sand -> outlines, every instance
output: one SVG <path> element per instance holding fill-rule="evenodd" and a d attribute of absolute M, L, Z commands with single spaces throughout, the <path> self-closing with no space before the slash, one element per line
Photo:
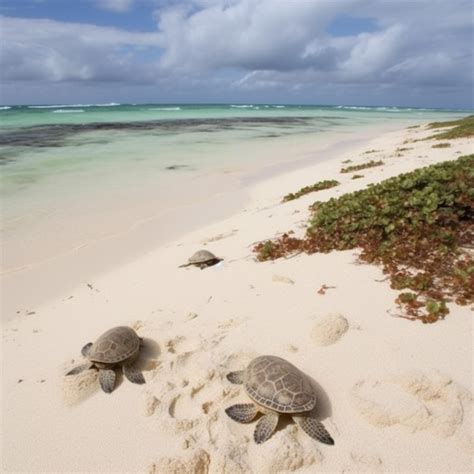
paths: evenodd
<path fill-rule="evenodd" d="M 473 140 L 454 140 L 450 149 L 432 149 L 430 141 L 403 143 L 429 134 L 424 129 L 405 129 L 383 135 L 327 161 L 272 177 L 248 187 L 250 199 L 244 209 L 223 220 L 190 233 L 112 271 L 84 282 L 68 293 L 25 311 L 3 325 L 3 471 L 62 472 L 234 473 L 315 472 L 471 472 L 473 467 L 472 412 L 473 395 L 472 347 L 473 333 L 471 309 L 452 305 L 447 320 L 429 326 L 396 317 L 395 294 L 377 266 L 357 264 L 357 250 L 296 257 L 258 264 L 252 254 L 252 244 L 291 229 L 302 235 L 310 204 L 315 200 L 324 200 L 421 166 L 458 157 L 472 151 Z M 286 358 L 314 379 L 318 400 L 316 413 L 336 442 L 330 447 L 310 439 L 290 419 L 282 419 L 273 438 L 258 447 L 253 441 L 254 424 L 237 424 L 225 415 L 226 406 L 249 401 L 241 386 L 230 384 L 224 376 L 230 371 L 242 369 L 254 356 L 270 353 Z M 67 378 L 63 374 L 81 360 L 80 348 L 112 326 L 129 324 L 145 339 L 141 362 L 147 383 L 139 387 L 123 379 L 111 396 L 101 392 L 94 371 Z M 209 269 L 178 268 L 195 250 L 206 247 L 225 260 Z M 323 179 L 338 179 L 342 185 L 281 205 L 283 195 Z M 383 158 L 385 165 L 360 172 L 365 177 L 351 181 L 351 174 L 339 174 L 343 161 L 351 159 L 353 164 Z M 398 147 L 412 148 L 398 153 Z"/>

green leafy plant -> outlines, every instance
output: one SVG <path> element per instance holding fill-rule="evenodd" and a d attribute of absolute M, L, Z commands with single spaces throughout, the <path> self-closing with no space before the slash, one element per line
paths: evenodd
<path fill-rule="evenodd" d="M 342 173 L 349 173 L 351 172 L 360 170 L 374 167 L 383 165 L 385 163 L 381 160 L 377 161 L 371 160 L 371 161 L 358 165 L 354 165 L 343 168 L 339 171 Z"/>
<path fill-rule="evenodd" d="M 359 179 L 364 177 L 364 175 L 358 174 L 354 174 L 351 178 L 352 180 L 357 179 Z"/>
<path fill-rule="evenodd" d="M 285 196 L 282 201 L 287 202 L 298 198 L 304 195 L 309 193 L 331 188 L 336 186 L 340 184 L 337 180 L 325 180 L 316 183 L 312 185 L 304 187 L 295 193 L 290 193 Z"/>
<path fill-rule="evenodd" d="M 452 127 L 448 130 L 431 136 L 425 139 L 436 139 L 440 140 L 461 138 L 474 136 L 474 115 L 470 115 L 470 116 L 457 120 L 442 122 L 434 122 L 429 124 L 428 127 L 430 129 L 437 129 L 441 128 Z"/>
<path fill-rule="evenodd" d="M 259 260 L 281 257 L 298 251 L 310 253 L 361 248 L 360 261 L 381 265 L 385 274 L 389 277 L 392 288 L 402 291 L 396 301 L 401 310 L 400 316 L 408 319 L 431 323 L 444 318 L 449 311 L 446 303 L 452 301 L 461 305 L 474 303 L 474 257 L 464 248 L 472 248 L 474 244 L 474 155 L 468 155 L 457 159 L 423 168 L 388 179 L 365 189 L 334 198 L 313 207 L 305 238 L 298 239 L 288 233 L 272 241 L 271 252 L 267 252 L 269 243 L 260 243 L 254 249 Z"/>

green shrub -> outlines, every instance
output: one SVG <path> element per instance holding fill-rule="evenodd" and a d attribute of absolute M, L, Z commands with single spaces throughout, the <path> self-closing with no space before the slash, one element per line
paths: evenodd
<path fill-rule="evenodd" d="M 285 202 L 289 201 L 294 200 L 306 194 L 334 187 L 340 184 L 337 180 L 324 180 L 309 186 L 304 187 L 295 193 L 290 193 L 285 196 L 282 201 Z"/>
<path fill-rule="evenodd" d="M 402 311 L 401 317 L 431 323 L 445 317 L 448 312 L 446 302 L 453 301 L 459 304 L 472 304 L 474 300 L 474 258 L 462 247 L 474 245 L 474 155 L 468 155 L 458 159 L 426 167 L 389 179 L 360 191 L 353 192 L 317 205 L 310 219 L 306 237 L 299 240 L 287 234 L 272 242 L 272 256 L 282 256 L 298 251 L 310 253 L 361 248 L 360 260 L 382 265 L 384 273 L 389 276 L 392 288 L 411 290 L 400 294 L 396 300 Z M 254 247 L 260 260 L 267 259 L 262 252 L 262 243 Z"/>
<path fill-rule="evenodd" d="M 364 169 L 370 168 L 383 165 L 384 163 L 382 160 L 376 161 L 371 160 L 371 161 L 358 165 L 354 165 L 343 168 L 339 171 L 342 173 L 349 173 L 354 171 L 358 171 Z"/>
<path fill-rule="evenodd" d="M 451 127 L 453 127 L 448 130 L 431 136 L 425 139 L 438 139 L 438 140 L 459 138 L 470 137 L 474 136 L 474 115 L 470 115 L 470 116 L 457 120 L 442 122 L 434 122 L 429 124 L 427 128 L 433 129 Z"/>

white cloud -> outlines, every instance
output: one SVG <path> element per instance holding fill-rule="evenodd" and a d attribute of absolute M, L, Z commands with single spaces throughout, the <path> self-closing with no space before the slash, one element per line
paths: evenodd
<path fill-rule="evenodd" d="M 34 19 L 36 20 L 3 17 L 1 23 L 3 38 L 1 53 L 2 70 L 1 74 L 2 80 L 28 80 L 59 81 L 77 80 L 88 81 L 126 81 L 137 82 L 153 80 L 158 66 L 156 61 L 141 61 L 139 55 L 150 51 L 155 52 L 160 46 L 162 36 L 158 33 L 133 33 L 114 28 L 72 23 L 64 23 L 50 20 Z"/>
<path fill-rule="evenodd" d="M 322 81 L 373 83 L 377 81 L 384 83 L 395 81 L 410 82 L 423 77 L 427 56 L 435 69 L 429 80 L 440 85 L 451 83 L 467 83 L 472 80 L 469 67 L 454 75 L 452 70 L 467 64 L 460 56 L 472 58 L 470 39 L 469 1 L 459 0 L 455 8 L 440 0 L 424 0 L 381 2 L 374 0 L 304 1 L 246 0 L 225 2 L 201 1 L 188 2 L 187 7 L 173 7 L 156 12 L 159 28 L 163 35 L 164 46 L 163 67 L 185 71 L 214 71 L 227 68 L 243 70 L 241 81 L 234 82 L 234 87 L 259 88 L 289 84 L 283 78 L 293 76 L 292 71 L 305 78 L 312 77 L 315 82 Z M 328 34 L 328 26 L 341 14 L 373 19 L 378 30 L 344 37 L 335 37 Z M 438 59 L 433 61 L 434 50 Z"/>

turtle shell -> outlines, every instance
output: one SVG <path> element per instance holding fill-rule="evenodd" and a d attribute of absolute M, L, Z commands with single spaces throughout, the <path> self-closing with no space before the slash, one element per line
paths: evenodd
<path fill-rule="evenodd" d="M 217 260 L 217 257 L 211 252 L 207 250 L 200 250 L 196 252 L 187 260 L 191 264 L 197 264 L 209 262 L 215 260 Z"/>
<path fill-rule="evenodd" d="M 120 326 L 111 329 L 102 334 L 92 345 L 87 356 L 92 362 L 111 363 L 118 363 L 127 360 L 139 350 L 141 340 L 132 328 L 124 326 Z"/>
<path fill-rule="evenodd" d="M 248 394 L 255 402 L 264 407 L 283 413 L 300 413 L 309 411 L 313 409 L 316 403 L 316 397 L 309 379 L 306 375 L 293 365 L 280 357 L 266 355 L 255 358 L 249 365 L 246 370 L 245 379 L 245 387 Z"/>

